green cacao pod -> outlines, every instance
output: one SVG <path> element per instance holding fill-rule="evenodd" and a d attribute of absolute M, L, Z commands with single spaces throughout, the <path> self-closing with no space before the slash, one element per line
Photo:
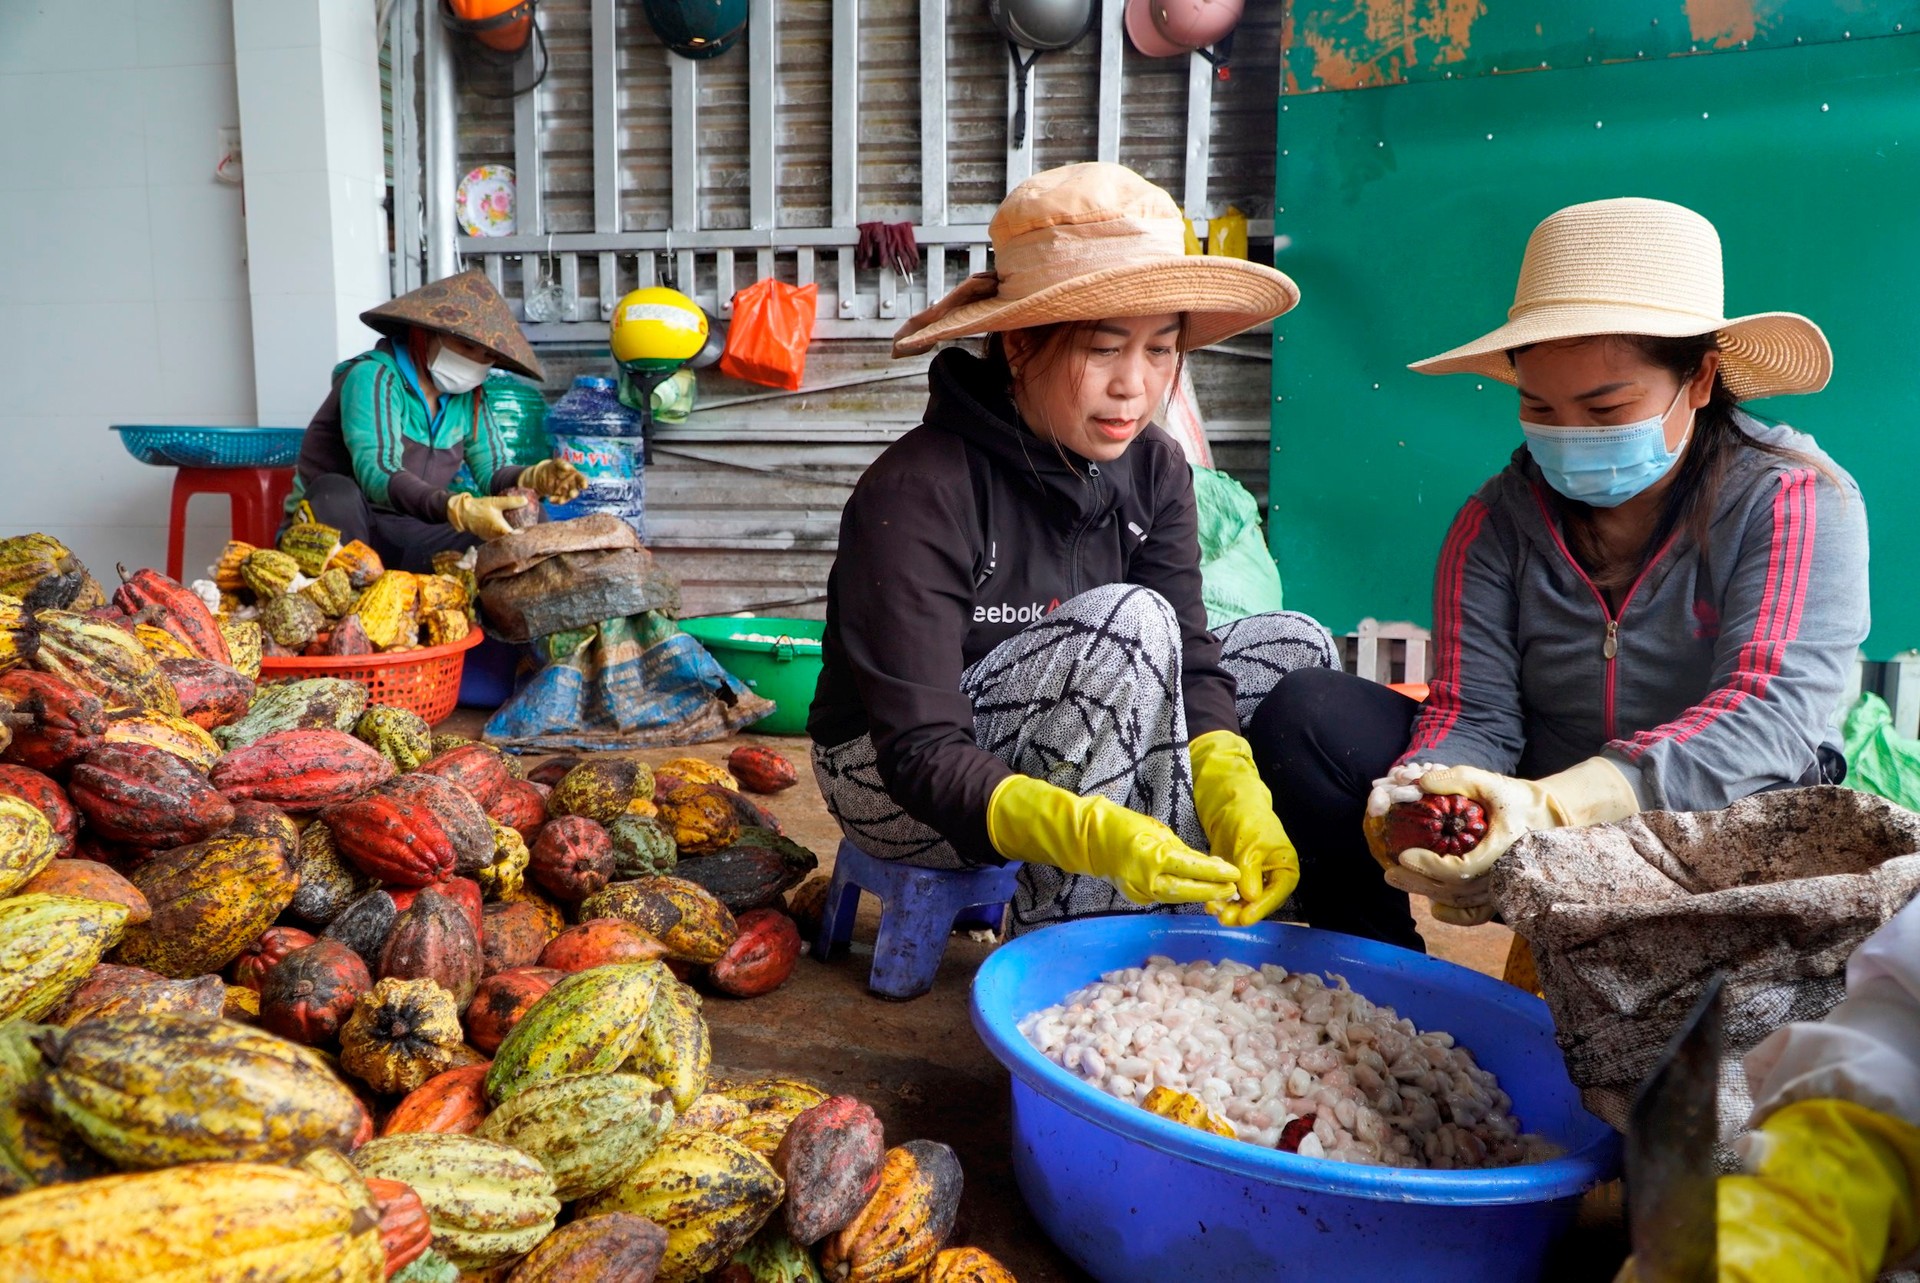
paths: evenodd
<path fill-rule="evenodd" d="M 553 1230 L 560 1207 L 551 1177 L 537 1159 L 506 1144 L 474 1136 L 427 1133 L 404 1133 L 371 1140 L 354 1152 L 351 1159 L 364 1175 L 404 1182 L 418 1193 L 432 1223 L 434 1249 L 465 1271 L 483 1270 L 514 1260 L 530 1251 Z"/>
<path fill-rule="evenodd" d="M 668 1090 L 676 1109 L 684 1110 L 692 1105 L 706 1087 L 711 1057 L 709 1033 L 700 1011 L 700 996 L 679 980 L 670 979 L 658 984 L 639 1040 L 627 1065 L 627 1072 L 646 1075 Z"/>
<path fill-rule="evenodd" d="M 66 896 L 27 894 L 0 901 L 0 1020 L 15 1018 L 37 1020 L 63 1001 L 86 977 L 105 952 L 120 939 L 129 911 L 124 905 Z"/>
<path fill-rule="evenodd" d="M 500 1106 L 483 1121 L 477 1134 L 508 1144 L 539 1159 L 553 1177 L 558 1198 L 567 1202 L 598 1192 L 616 1183 L 643 1161 L 672 1126 L 675 1112 L 665 1092 L 651 1079 L 627 1073 L 563 1075 L 529 1087 Z"/>
<path fill-rule="evenodd" d="M 644 1022 L 634 1019 L 636 1013 L 650 1010 L 659 986 L 672 982 L 671 973 L 658 961 L 606 965 L 577 973 L 556 984 L 511 1029 L 497 1051 L 486 1082 L 488 1096 L 497 1106 L 536 1083 L 567 1074 L 611 1072 L 619 1067 L 634 1052 L 644 1032 Z"/>
<path fill-rule="evenodd" d="M 376 749 L 400 771 L 411 771 L 430 758 L 430 728 L 419 715 L 409 710 L 374 703 L 360 716 L 353 729 L 355 736 Z"/>

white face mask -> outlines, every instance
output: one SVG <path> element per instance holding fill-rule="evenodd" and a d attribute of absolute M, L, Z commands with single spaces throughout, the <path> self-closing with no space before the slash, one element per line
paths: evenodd
<path fill-rule="evenodd" d="M 486 379 L 491 368 L 490 363 L 472 360 L 461 355 L 443 344 L 429 363 L 429 370 L 438 389 L 447 395 L 459 395 L 479 387 Z"/>

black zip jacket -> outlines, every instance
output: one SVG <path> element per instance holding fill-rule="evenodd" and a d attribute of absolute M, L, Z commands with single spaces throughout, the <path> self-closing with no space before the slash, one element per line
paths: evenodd
<path fill-rule="evenodd" d="M 1072 596 L 1121 581 L 1154 589 L 1176 609 L 1184 638 L 1182 686 L 1190 736 L 1238 727 L 1233 680 L 1220 665 L 1220 647 L 1205 625 L 1191 471 L 1176 443 L 1156 426 L 1141 434 L 1119 460 L 1094 465 L 1022 427 L 1007 389 L 991 386 L 982 360 L 952 348 L 939 354 L 930 371 L 931 394 L 923 423 L 888 448 L 863 475 L 843 513 L 837 556 L 829 580 L 822 672 L 807 726 L 813 741 L 831 747 L 870 733 L 881 778 L 904 811 L 944 835 L 966 860 L 1003 863 L 987 839 L 986 810 L 990 795 L 1012 768 L 975 746 L 973 708 L 959 686 L 964 669 Z"/>

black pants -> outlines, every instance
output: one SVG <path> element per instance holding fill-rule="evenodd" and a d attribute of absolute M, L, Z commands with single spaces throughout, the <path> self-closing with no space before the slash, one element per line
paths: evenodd
<path fill-rule="evenodd" d="M 360 540 L 374 549 L 386 567 L 416 573 L 431 573 L 434 553 L 448 550 L 463 551 L 480 543 L 476 537 L 458 532 L 445 523 L 433 523 L 374 507 L 352 476 L 332 473 L 318 478 L 307 487 L 305 496 L 318 522 L 340 529 L 342 543 Z"/>
<path fill-rule="evenodd" d="M 1425 952 L 1424 943 L 1416 932 L 1406 895 L 1388 885 L 1368 849 L 1361 827 L 1366 799 L 1374 779 L 1386 774 L 1408 745 L 1419 703 L 1383 685 L 1330 669 L 1304 668 L 1288 674 L 1259 707 L 1245 730 L 1261 774 L 1274 797 L 1276 810 L 1301 860 L 1300 902 L 1311 925 Z"/>

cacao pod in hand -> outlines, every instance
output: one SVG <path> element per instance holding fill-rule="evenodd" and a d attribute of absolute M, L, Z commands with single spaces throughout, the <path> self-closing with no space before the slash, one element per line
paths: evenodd
<path fill-rule="evenodd" d="M 1444 855 L 1461 855 L 1473 849 L 1485 835 L 1488 822 L 1484 808 L 1470 797 L 1445 794 L 1428 794 L 1417 801 L 1392 804 L 1387 813 L 1385 836 L 1388 851 L 1395 853 L 1416 847 Z"/>

